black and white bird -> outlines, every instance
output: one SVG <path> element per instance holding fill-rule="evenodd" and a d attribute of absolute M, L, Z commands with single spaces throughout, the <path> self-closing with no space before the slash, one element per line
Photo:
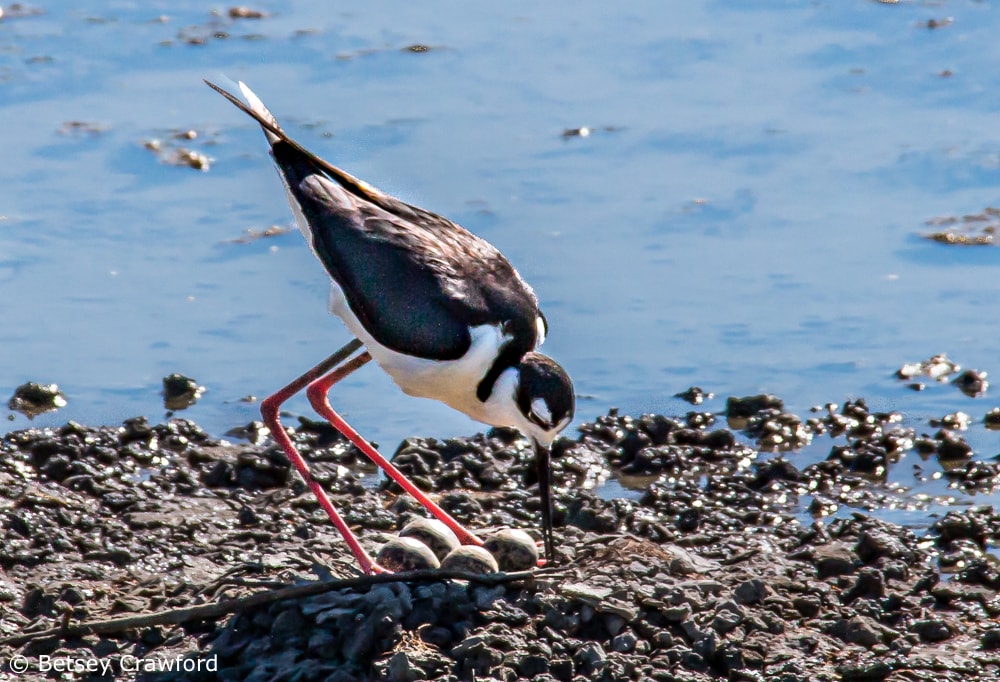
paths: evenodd
<path fill-rule="evenodd" d="M 535 351 L 544 339 L 548 328 L 533 290 L 494 246 L 447 219 L 394 198 L 319 158 L 286 135 L 258 97 L 243 83 L 237 84 L 246 102 L 206 80 L 207 84 L 261 124 L 300 230 L 332 279 L 330 311 L 339 316 L 356 339 L 261 403 L 264 421 L 323 506 L 366 573 L 383 571 L 367 554 L 313 477 L 279 422 L 280 404 L 304 387 L 315 409 L 440 520 L 447 524 L 465 545 L 483 542 L 441 509 L 360 436 L 330 406 L 327 396 L 330 386 L 372 359 L 409 395 L 438 400 L 484 424 L 516 428 L 533 442 L 541 501 L 545 555 L 550 562 L 553 556 L 550 445 L 574 415 L 574 393 L 569 375 L 552 359 Z"/>

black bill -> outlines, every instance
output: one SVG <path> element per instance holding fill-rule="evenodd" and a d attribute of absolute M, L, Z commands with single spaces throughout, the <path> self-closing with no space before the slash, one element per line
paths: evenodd
<path fill-rule="evenodd" d="M 541 504 L 543 540 L 546 560 L 550 563 L 554 560 L 553 529 L 553 505 L 552 492 L 550 448 L 535 441 L 536 466 Z"/>

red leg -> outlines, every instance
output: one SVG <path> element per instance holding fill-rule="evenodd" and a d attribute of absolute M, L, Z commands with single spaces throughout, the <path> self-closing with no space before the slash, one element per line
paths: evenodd
<path fill-rule="evenodd" d="M 331 387 L 344 376 L 369 361 L 371 357 L 366 351 L 338 369 L 323 377 L 314 380 L 307 388 L 307 395 L 314 409 L 331 423 L 331 425 L 357 447 L 389 476 L 437 518 L 444 523 L 455 533 L 462 544 L 482 545 L 483 541 L 466 529 L 411 482 L 406 478 L 404 474 L 365 440 L 331 408 L 328 398 L 328 393 Z"/>
<path fill-rule="evenodd" d="M 363 344 L 356 338 L 338 351 L 262 402 L 261 407 L 261 414 L 274 439 L 282 448 L 344 539 L 365 575 L 383 571 L 363 548 L 352 531 L 336 510 L 323 489 L 312 476 L 304 459 L 299 455 L 280 422 L 280 405 L 311 382 L 323 377 L 326 372 L 340 364 Z M 363 364 L 352 365 L 347 371 L 334 370 L 331 374 L 339 379 Z"/>

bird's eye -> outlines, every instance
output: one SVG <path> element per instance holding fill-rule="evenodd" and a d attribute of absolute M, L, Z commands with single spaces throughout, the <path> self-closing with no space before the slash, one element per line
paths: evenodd
<path fill-rule="evenodd" d="M 542 345 L 547 337 L 548 329 L 548 324 L 543 314 L 540 313 L 536 319 L 536 339 L 535 346 L 536 348 Z"/>

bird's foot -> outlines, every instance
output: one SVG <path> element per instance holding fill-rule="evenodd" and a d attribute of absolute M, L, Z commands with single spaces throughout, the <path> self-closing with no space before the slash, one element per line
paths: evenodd
<path fill-rule="evenodd" d="M 543 568 L 555 562 L 550 562 L 545 556 L 545 542 L 540 540 L 535 542 L 536 547 L 538 551 L 539 557 L 536 563 L 538 568 Z"/>

